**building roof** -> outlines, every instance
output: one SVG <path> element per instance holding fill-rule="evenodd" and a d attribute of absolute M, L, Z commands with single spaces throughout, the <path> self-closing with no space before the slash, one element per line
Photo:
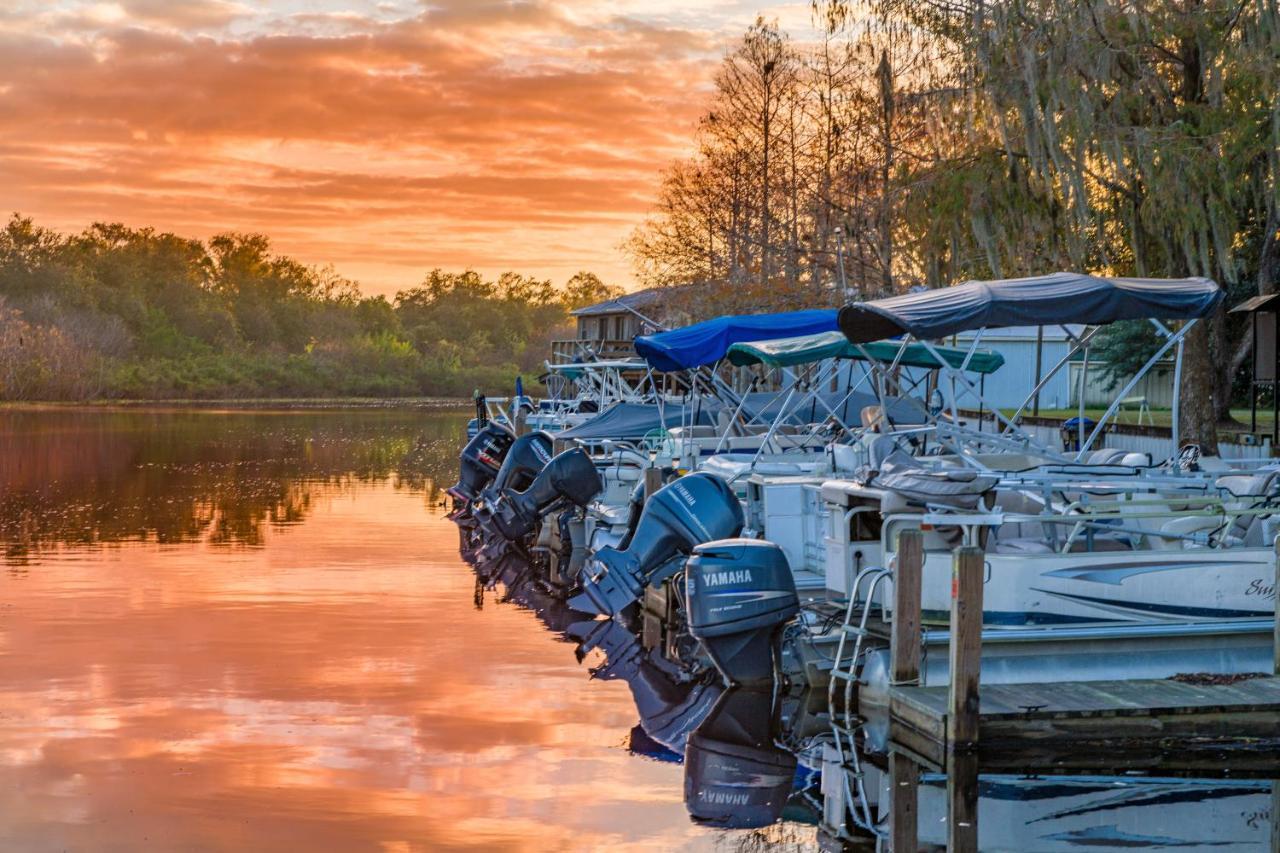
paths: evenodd
<path fill-rule="evenodd" d="M 669 296 L 681 288 L 675 287 L 655 287 L 624 294 L 619 297 L 570 311 L 571 316 L 580 317 L 585 317 L 635 311 L 639 311 L 648 306 L 659 303 L 663 298 Z"/>

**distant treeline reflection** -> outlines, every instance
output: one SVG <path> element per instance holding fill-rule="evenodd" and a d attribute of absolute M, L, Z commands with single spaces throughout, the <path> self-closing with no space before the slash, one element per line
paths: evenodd
<path fill-rule="evenodd" d="M 33 551 L 58 545 L 85 545 L 126 541 L 178 542 L 200 540 L 219 545 L 260 545 L 267 526 L 292 524 L 306 518 L 318 493 L 332 494 L 360 483 L 393 480 L 397 487 L 423 493 L 425 505 L 439 503 L 442 489 L 456 473 L 456 451 L 466 417 L 453 412 L 351 411 L 268 413 L 233 413 L 190 411 L 118 411 L 45 409 L 0 411 L 0 542 L 9 565 L 21 565 Z"/>

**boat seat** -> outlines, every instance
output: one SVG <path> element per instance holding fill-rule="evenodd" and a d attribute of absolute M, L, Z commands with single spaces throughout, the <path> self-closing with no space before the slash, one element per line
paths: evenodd
<path fill-rule="evenodd" d="M 1251 474 L 1231 474 L 1217 478 L 1215 486 L 1229 495 L 1243 500 L 1223 502 L 1228 509 L 1247 509 L 1260 504 L 1266 500 L 1276 498 L 1280 488 L 1280 471 L 1270 470 Z M 1260 547 L 1265 544 L 1263 540 L 1263 520 L 1267 516 L 1241 515 L 1234 518 L 1222 537 L 1222 546 L 1227 547 Z"/>
<path fill-rule="evenodd" d="M 1019 537 L 997 538 L 993 537 L 990 541 L 989 550 L 997 554 L 1020 555 L 1028 556 L 1054 553 L 1053 548 L 1041 538 Z"/>
<path fill-rule="evenodd" d="M 1083 464 L 1090 465 L 1107 465 L 1126 464 L 1120 461 L 1130 453 L 1120 448 L 1104 448 L 1092 451 L 1084 461 L 1083 459 Z"/>
<path fill-rule="evenodd" d="M 1128 537 L 1122 534 L 1100 533 L 1093 536 L 1092 547 L 1083 535 L 1073 541 L 1070 549 L 1070 553 L 1089 552 L 1106 552 L 1129 551 L 1134 549 Z"/>

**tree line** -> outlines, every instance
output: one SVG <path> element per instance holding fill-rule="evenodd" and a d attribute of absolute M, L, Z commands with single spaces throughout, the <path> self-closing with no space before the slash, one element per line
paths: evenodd
<path fill-rule="evenodd" d="M 98 223 L 77 234 L 60 234 L 15 213 L 0 232 L 0 400 L 48 400 L 368 396 L 469 395 L 473 388 L 509 392 L 515 375 L 537 376 L 553 338 L 568 335 L 571 310 L 621 293 L 586 271 L 557 287 L 549 281 L 509 272 L 490 280 L 476 272 L 431 271 L 420 285 L 398 292 L 394 298 L 362 295 L 357 285 L 326 267 L 312 267 L 274 251 L 267 236 L 227 233 L 204 242 L 146 228 Z"/>
<path fill-rule="evenodd" d="M 1070 269 L 1116 275 L 1214 278 L 1228 290 L 1227 308 L 1251 294 L 1274 292 L 1280 271 L 1280 6 L 1261 0 L 811 0 L 820 37 L 798 44 L 772 23 L 760 18 L 723 60 L 710 107 L 698 127 L 696 155 L 668 168 L 654 213 L 626 244 L 643 279 L 652 284 L 703 282 L 711 290 L 764 292 L 776 309 L 872 298 L 918 286 L 939 287 L 974 278 L 1010 277 Z M 1233 384 L 1249 354 L 1250 338 L 1222 312 L 1190 333 L 1184 364 L 1183 436 L 1216 448 L 1216 423 L 1229 417 Z M 1140 365 L 1158 344 L 1149 326 L 1132 322 L 1111 327 L 1092 352 L 1116 377 Z"/>

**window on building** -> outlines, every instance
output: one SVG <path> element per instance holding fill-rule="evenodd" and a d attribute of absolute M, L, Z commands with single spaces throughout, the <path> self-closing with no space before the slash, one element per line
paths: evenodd
<path fill-rule="evenodd" d="M 613 340 L 626 340 L 626 331 L 627 319 L 625 315 L 620 315 L 614 318 L 614 329 Z"/>

